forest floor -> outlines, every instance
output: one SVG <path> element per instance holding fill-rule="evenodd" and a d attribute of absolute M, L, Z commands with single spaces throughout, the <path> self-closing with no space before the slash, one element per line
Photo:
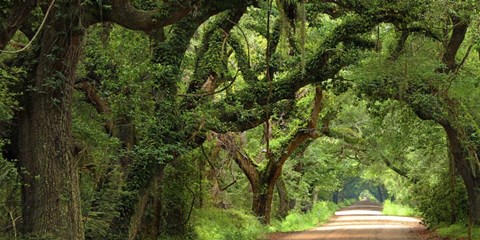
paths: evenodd
<path fill-rule="evenodd" d="M 434 240 L 441 239 L 428 232 L 423 225 L 420 224 L 421 219 L 409 217 L 387 216 L 382 214 L 382 206 L 377 203 L 366 201 L 361 201 L 355 204 L 336 212 L 335 216 L 326 224 L 306 231 L 285 233 L 274 233 L 269 236 L 269 240 L 344 240 L 400 240 Z"/>

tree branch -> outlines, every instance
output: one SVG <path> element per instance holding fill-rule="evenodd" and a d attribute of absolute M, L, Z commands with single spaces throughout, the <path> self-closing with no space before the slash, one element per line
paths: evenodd
<path fill-rule="evenodd" d="M 258 186 L 258 182 L 260 174 L 255 165 L 253 161 L 236 143 L 232 135 L 227 133 L 228 134 L 216 134 L 218 139 L 221 144 L 233 158 L 242 171 L 247 177 L 252 187 Z"/>
<path fill-rule="evenodd" d="M 101 21 L 110 21 L 132 30 L 140 30 L 148 32 L 174 23 L 186 16 L 192 11 L 192 7 L 189 1 L 185 0 L 179 1 L 163 1 L 158 8 L 158 9 L 146 11 L 137 9 L 133 6 L 129 0 L 111 0 L 111 9 L 105 9 L 102 16 L 103 19 L 98 19 Z"/>
<path fill-rule="evenodd" d="M 449 73 L 447 72 L 455 71 L 458 66 L 456 62 L 456 56 L 459 49 L 465 37 L 468 27 L 468 23 L 467 21 L 456 16 L 452 16 L 453 29 L 446 49 L 442 59 L 443 63 L 446 65 L 446 69 L 443 71 Z"/>
<path fill-rule="evenodd" d="M 97 90 L 93 84 L 89 83 L 87 79 L 81 79 L 75 86 L 76 89 L 83 91 L 84 94 L 87 99 L 87 101 L 93 105 L 99 114 L 107 114 L 111 112 L 110 108 L 108 103 L 98 95 Z M 105 129 L 108 134 L 112 133 L 114 123 L 110 120 L 108 120 L 105 124 Z"/>
<path fill-rule="evenodd" d="M 395 49 L 394 50 L 391 54 L 390 59 L 392 60 L 396 60 L 401 54 L 404 49 L 405 44 L 407 39 L 410 34 L 411 33 L 407 30 L 402 30 L 401 32 L 401 36 L 398 38 Z"/>
<path fill-rule="evenodd" d="M 8 43 L 16 32 L 20 29 L 23 24 L 29 17 L 31 12 L 35 7 L 37 1 L 33 0 L 16 0 L 13 4 L 11 10 L 5 18 L 0 17 L 0 50 L 3 50 Z"/>

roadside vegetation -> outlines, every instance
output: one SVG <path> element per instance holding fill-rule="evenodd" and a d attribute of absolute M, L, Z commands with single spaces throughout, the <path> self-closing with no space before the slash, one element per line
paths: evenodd
<path fill-rule="evenodd" d="M 352 199 L 354 200 L 346 200 L 339 204 L 335 204 L 331 202 L 326 202 L 324 201 L 315 203 L 310 211 L 305 213 L 298 211 L 293 211 L 287 215 L 285 219 L 281 220 L 277 220 L 272 223 L 269 227 L 269 232 L 289 232 L 306 230 L 314 227 L 326 222 L 334 215 L 336 211 L 357 201 L 358 200 Z"/>
<path fill-rule="evenodd" d="M 236 239 L 241 240 L 256 239 L 266 234 L 267 232 L 267 227 L 261 224 L 256 217 L 251 214 L 235 210 L 215 209 L 202 209 L 195 214 L 194 223 L 194 239 L 205 240 L 223 240 Z"/>
<path fill-rule="evenodd" d="M 458 239 L 466 239 L 479 240 L 480 238 L 480 228 L 476 227 L 472 228 L 469 234 L 469 228 L 463 224 L 455 224 L 450 226 L 440 227 L 436 228 L 436 232 L 437 232 L 439 236 L 444 237 L 455 240 Z"/>
<path fill-rule="evenodd" d="M 387 215 L 398 216 L 404 216 L 417 217 L 421 215 L 422 214 L 418 211 L 407 205 L 396 204 L 390 200 L 386 200 L 383 204 L 383 214 Z"/>
<path fill-rule="evenodd" d="M 270 226 L 264 226 L 251 214 L 234 210 L 220 209 L 204 209 L 197 212 L 193 220 L 194 224 L 194 238 L 202 240 L 226 240 L 230 239 L 243 240 L 249 240 L 259 238 L 273 232 L 289 232 L 307 230 L 326 222 L 332 217 L 337 210 L 355 203 L 357 199 L 348 199 L 339 204 L 324 201 L 315 203 L 310 211 L 304 212 L 297 210 L 293 210 L 287 215 L 285 219 L 275 219 Z"/>

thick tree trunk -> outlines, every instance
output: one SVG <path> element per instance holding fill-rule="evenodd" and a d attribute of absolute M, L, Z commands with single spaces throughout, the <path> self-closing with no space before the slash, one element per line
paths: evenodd
<path fill-rule="evenodd" d="M 126 175 L 128 171 L 129 166 L 132 164 L 133 160 L 131 156 L 131 153 L 136 143 L 136 135 L 135 126 L 131 117 L 122 114 L 115 122 L 113 126 L 112 135 L 116 137 L 120 140 L 122 145 L 122 149 L 128 153 L 126 155 L 122 156 L 120 160 L 120 164 L 122 168 L 123 173 Z"/>
<path fill-rule="evenodd" d="M 200 193 L 198 197 L 197 206 L 199 208 L 203 208 L 204 203 L 203 205 L 204 186 L 203 181 L 204 183 L 206 168 L 206 161 L 208 161 L 204 158 L 201 158 L 198 162 L 198 190 Z"/>
<path fill-rule="evenodd" d="M 339 191 L 335 191 L 333 194 L 332 199 L 332 201 L 336 204 L 340 203 L 339 202 Z"/>
<path fill-rule="evenodd" d="M 457 212 L 455 191 L 456 185 L 456 179 L 455 164 L 453 155 L 451 151 L 451 150 L 450 146 L 448 151 L 449 155 L 449 165 L 450 195 L 450 224 L 453 224 L 457 222 L 457 218 L 458 212 Z"/>
<path fill-rule="evenodd" d="M 453 126 L 447 123 L 442 124 L 442 125 L 447 135 L 450 150 L 457 170 L 464 182 L 467 191 L 469 206 L 469 214 L 470 218 L 475 225 L 480 225 L 480 171 L 478 163 L 472 163 L 469 161 L 477 161 L 473 159 L 468 159 L 469 154 L 467 148 L 463 145 L 459 135 Z"/>
<path fill-rule="evenodd" d="M 378 199 L 382 204 L 385 200 L 384 186 L 383 185 L 379 185 L 377 188 L 378 192 L 378 195 L 379 199 Z"/>
<path fill-rule="evenodd" d="M 135 210 L 130 220 L 130 224 L 128 232 L 128 240 L 132 240 L 136 239 L 141 227 L 142 223 L 142 221 L 145 215 L 148 202 L 149 195 L 149 191 L 151 187 L 148 188 L 144 190 L 146 191 L 141 191 L 139 194 L 137 203 L 135 207 Z"/>
<path fill-rule="evenodd" d="M 129 229 L 128 234 L 128 239 L 131 240 L 138 239 L 140 231 L 146 228 L 147 232 L 143 235 L 145 239 L 157 239 L 159 232 L 161 221 L 161 212 L 162 202 L 161 203 L 162 186 L 161 185 L 163 181 L 165 166 L 162 166 L 157 169 L 154 177 L 149 187 L 140 193 L 139 200 L 136 207 L 132 217 L 131 217 Z M 146 212 L 149 206 L 152 208 L 153 214 L 151 219 L 146 220 Z M 151 196 L 152 200 L 148 201 Z M 141 226 L 146 222 L 145 226 Z"/>
<path fill-rule="evenodd" d="M 281 178 L 277 181 L 276 186 L 277 191 L 279 199 L 278 217 L 282 219 L 284 219 L 287 215 L 290 209 L 290 201 L 286 187 L 284 180 Z"/>
<path fill-rule="evenodd" d="M 262 223 L 265 224 L 269 224 L 271 219 L 271 209 L 273 197 L 275 182 L 273 185 L 269 184 L 262 184 L 261 182 L 260 186 L 261 186 L 258 190 L 258 191 L 253 192 L 253 195 L 252 210 L 255 216 L 257 216 Z"/>
<path fill-rule="evenodd" d="M 84 239 L 84 234 L 81 213 L 77 165 L 72 153 L 73 147 L 72 140 L 71 105 L 76 66 L 82 43 L 83 33 L 79 26 L 80 2 L 76 1 L 63 1 L 52 11 L 40 42 L 41 49 L 38 58 L 38 64 L 32 71 L 33 78 L 29 84 L 33 90 L 23 92 L 25 96 L 23 105 L 24 109 L 19 115 L 19 161 L 22 168 L 20 172 L 22 181 L 22 209 L 23 225 L 22 232 L 26 235 L 35 237 L 67 239 Z"/>
<path fill-rule="evenodd" d="M 153 184 L 153 195 L 152 208 L 153 214 L 151 222 L 149 226 L 149 235 L 147 239 L 155 240 L 159 238 L 158 237 L 161 225 L 161 216 L 162 208 L 161 193 L 162 195 L 163 170 L 162 173 L 155 176 Z"/>

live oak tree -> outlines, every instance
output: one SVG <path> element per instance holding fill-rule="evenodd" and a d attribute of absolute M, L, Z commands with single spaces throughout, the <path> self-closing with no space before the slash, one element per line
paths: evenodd
<path fill-rule="evenodd" d="M 315 95 L 312 106 L 311 115 L 305 126 L 301 126 L 289 137 L 285 141 L 277 150 L 266 154 L 266 166 L 260 167 L 244 151 L 231 135 L 224 135 L 219 137 L 221 143 L 233 157 L 240 168 L 249 180 L 253 194 L 252 201 L 252 210 L 255 215 L 260 218 L 263 223 L 270 223 L 271 211 L 274 190 L 281 175 L 283 166 L 292 154 L 307 140 L 311 138 L 316 139 L 319 135 L 317 128 L 317 124 L 322 105 L 322 91 L 318 86 L 315 91 Z"/>

